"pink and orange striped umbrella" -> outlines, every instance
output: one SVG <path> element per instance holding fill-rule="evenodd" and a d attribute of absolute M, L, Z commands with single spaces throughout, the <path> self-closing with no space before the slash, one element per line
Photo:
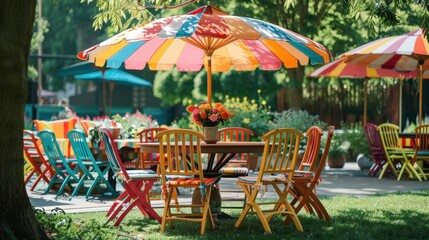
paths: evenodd
<path fill-rule="evenodd" d="M 429 70 L 429 43 L 426 38 L 422 29 L 418 29 L 406 34 L 379 39 L 347 52 L 338 57 L 340 58 L 344 57 L 348 58 L 347 62 L 373 68 L 378 68 L 395 69 L 399 71 L 418 71 L 419 86 L 419 121 L 421 124 L 422 114 L 422 91 L 423 69 Z"/>
<path fill-rule="evenodd" d="M 372 68 L 351 63 L 348 63 L 348 58 L 341 58 L 335 60 L 320 67 L 313 71 L 306 76 L 311 77 L 326 77 L 349 78 L 394 78 L 398 79 L 417 78 L 418 76 L 418 72 L 416 68 L 412 71 L 398 71 L 394 69 Z M 423 78 L 429 78 L 429 71 L 424 71 Z"/>
<path fill-rule="evenodd" d="M 274 70 L 279 69 L 283 66 L 287 68 L 294 68 L 311 64 L 323 64 L 331 61 L 331 55 L 325 47 L 318 43 L 294 32 L 276 25 L 256 19 L 246 17 L 230 16 L 214 6 L 207 5 L 183 15 L 163 18 L 127 30 L 99 44 L 77 54 L 80 59 L 92 62 L 98 67 L 117 68 L 124 68 L 130 70 L 142 70 L 148 65 L 150 70 L 171 70 L 175 65 L 179 71 L 198 71 L 204 66 L 207 71 L 207 92 L 208 102 L 211 103 L 211 71 L 221 72 L 227 71 L 233 68 L 238 71 L 252 71 L 259 67 L 264 70 Z"/>

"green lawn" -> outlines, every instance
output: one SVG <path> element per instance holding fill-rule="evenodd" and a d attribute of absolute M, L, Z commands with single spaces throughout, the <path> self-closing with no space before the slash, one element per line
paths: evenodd
<path fill-rule="evenodd" d="M 299 216 L 304 229 L 303 233 L 297 232 L 293 224 L 285 226 L 280 216 L 274 218 L 270 224 L 273 233 L 269 235 L 265 234 L 256 216 L 248 216 L 239 229 L 235 229 L 233 226 L 241 211 L 234 209 L 227 209 L 223 211 L 235 218 L 222 220 L 221 228 L 211 231 L 208 227 L 204 239 L 232 239 L 236 240 L 241 239 L 346 239 L 427 239 L 429 219 L 429 192 L 412 192 L 392 194 L 375 195 L 364 197 L 343 196 L 327 197 L 321 197 L 322 201 L 330 214 L 332 222 L 328 223 L 302 211 Z M 171 229 L 167 226 L 165 235 L 159 233 L 160 227 L 157 221 L 144 218 L 139 211 L 133 210 L 118 227 L 113 227 L 111 222 L 106 224 L 105 212 L 76 214 L 57 214 L 54 218 L 41 214 L 40 221 L 53 228 L 60 229 L 61 233 L 55 238 L 60 239 L 79 239 L 201 239 L 199 235 L 199 225 L 191 222 L 175 222 L 175 229 Z M 161 209 L 156 210 L 161 214 Z"/>

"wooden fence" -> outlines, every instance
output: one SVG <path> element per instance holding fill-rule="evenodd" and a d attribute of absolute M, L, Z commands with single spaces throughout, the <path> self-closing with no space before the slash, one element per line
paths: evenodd
<path fill-rule="evenodd" d="M 320 119 L 326 123 L 338 126 L 343 122 L 352 123 L 359 122 L 363 122 L 364 108 L 364 79 L 326 79 L 324 80 L 310 79 L 303 84 L 303 106 L 309 113 L 319 115 Z M 394 108 L 396 104 L 386 104 L 392 99 L 392 88 L 394 92 L 398 89 L 396 84 L 392 85 L 395 82 L 389 81 L 373 80 L 369 79 L 367 85 L 367 122 L 373 122 L 378 124 L 387 120 L 390 106 Z"/>

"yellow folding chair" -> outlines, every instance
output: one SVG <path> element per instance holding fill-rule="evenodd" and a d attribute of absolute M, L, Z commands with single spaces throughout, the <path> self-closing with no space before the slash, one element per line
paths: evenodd
<path fill-rule="evenodd" d="M 26 179 L 30 174 L 31 173 L 33 172 L 34 168 L 32 164 L 29 160 L 25 155 L 24 153 L 24 178 Z"/>
<path fill-rule="evenodd" d="M 416 178 L 420 181 L 422 180 L 420 174 L 416 171 L 423 172 L 421 168 L 417 165 L 413 166 L 412 161 L 414 154 L 414 150 L 406 151 L 408 150 L 403 149 L 398 133 L 399 131 L 399 127 L 393 124 L 385 123 L 387 124 L 380 124 L 377 128 L 380 134 L 387 160 L 387 164 L 384 165 L 381 173 L 379 177 L 380 180 L 389 166 L 397 177 L 397 181 L 401 179 L 405 171 L 410 178 Z"/>
<path fill-rule="evenodd" d="M 201 155 L 201 148 L 200 143 L 204 140 L 204 136 L 200 133 L 192 130 L 184 129 L 170 129 L 158 133 L 156 136 L 160 146 L 160 159 L 162 186 L 164 192 L 166 191 L 165 205 L 161 225 L 161 233 L 164 233 L 167 221 L 172 229 L 174 221 L 179 220 L 201 223 L 200 234 L 204 235 L 207 220 L 212 230 L 215 226 L 209 205 L 209 201 L 213 185 L 219 180 L 218 177 L 204 178 L 203 173 L 203 169 Z M 183 188 L 195 188 L 200 190 L 201 194 L 201 203 L 185 204 L 171 204 L 173 194 L 178 187 Z M 173 211 L 178 207 L 180 207 L 181 212 Z M 199 208 L 201 211 L 194 210 Z"/>
<path fill-rule="evenodd" d="M 303 228 L 293 208 L 290 204 L 287 198 L 288 193 L 293 185 L 293 178 L 299 147 L 300 140 L 304 137 L 302 133 L 296 130 L 288 128 L 280 128 L 266 133 L 263 138 L 265 145 L 259 172 L 258 177 L 248 176 L 238 177 L 237 184 L 241 186 L 246 195 L 247 201 L 242 213 L 233 227 L 238 228 L 251 209 L 256 213 L 266 233 L 272 233 L 269 224 L 274 214 L 290 216 L 294 223 L 297 230 L 302 232 Z M 257 200 L 258 193 L 267 187 L 273 187 L 279 198 L 275 201 L 265 201 Z"/>

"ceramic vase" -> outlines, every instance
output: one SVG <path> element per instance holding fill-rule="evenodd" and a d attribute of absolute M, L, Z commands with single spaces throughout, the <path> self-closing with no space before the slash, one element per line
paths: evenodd
<path fill-rule="evenodd" d="M 213 144 L 217 142 L 218 140 L 218 127 L 204 127 L 203 134 L 205 138 L 205 142 L 211 144 Z"/>

